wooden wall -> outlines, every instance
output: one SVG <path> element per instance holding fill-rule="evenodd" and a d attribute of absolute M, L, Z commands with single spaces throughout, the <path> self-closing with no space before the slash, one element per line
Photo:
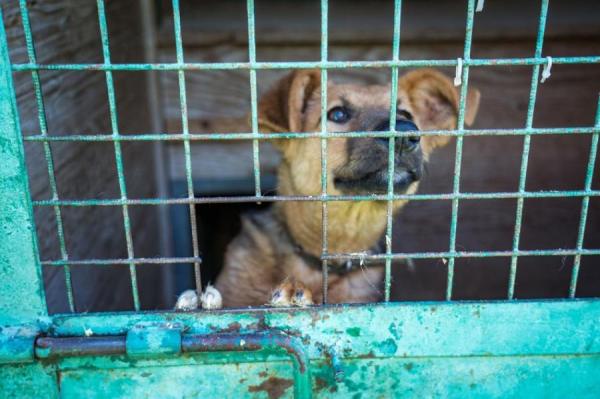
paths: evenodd
<path fill-rule="evenodd" d="M 93 63 L 102 62 L 96 2 L 92 0 L 70 1 L 29 1 L 30 18 L 39 63 Z M 104 73 L 100 72 L 41 72 L 49 135 L 111 133 Z M 59 198 L 65 199 L 120 198 L 115 167 L 114 148 L 111 143 L 56 143 L 51 146 L 54 158 Z M 127 258 L 121 207 L 104 207 L 84 208 L 64 207 L 62 211 L 67 249 L 70 259 Z M 133 309 L 128 267 L 122 266 L 80 266 L 71 268 L 77 311 Z M 113 62 L 139 62 L 145 60 L 139 1 L 109 1 L 106 6 Z M 122 133 L 151 131 L 150 110 L 148 106 L 147 77 L 144 73 L 115 73 L 119 127 Z M 124 143 L 123 156 L 128 194 L 131 198 L 156 197 L 153 165 L 155 161 L 151 144 Z M 152 207 L 130 207 L 135 255 L 139 257 L 160 256 L 157 209 Z M 36 104 L 30 75 L 26 73 L 14 73 L 22 129 L 25 135 L 39 133 Z M 26 156 L 33 199 L 50 199 L 47 169 L 41 143 L 27 143 Z M 25 62 L 27 57 L 17 0 L 1 2 L 12 62 Z M 42 260 L 60 259 L 53 208 L 36 208 L 35 216 Z M 164 305 L 160 275 L 161 267 L 142 265 L 137 267 L 142 307 L 151 309 Z M 49 266 L 44 269 L 49 312 L 68 311 L 63 269 Z"/>
<path fill-rule="evenodd" d="M 248 61 L 245 2 L 233 1 L 182 2 L 183 32 L 186 60 L 205 62 Z M 303 61 L 320 59 L 320 14 L 318 1 L 304 2 L 261 0 L 256 2 L 257 55 L 258 61 Z M 393 2 L 386 0 L 364 2 L 331 0 L 329 10 L 329 58 L 333 60 L 370 60 L 389 59 L 391 54 Z M 403 1 L 401 59 L 449 59 L 461 57 L 463 52 L 466 1 Z M 250 108 L 248 71 L 208 71 L 186 73 L 190 123 L 192 132 L 246 131 L 243 121 Z M 539 87 L 534 120 L 534 127 L 592 126 L 600 88 L 600 65 L 554 65 L 550 79 Z M 472 57 L 493 58 L 528 57 L 534 54 L 540 2 L 487 1 L 483 13 L 476 13 Z M 524 128 L 531 78 L 531 67 L 482 67 L 470 69 L 470 83 L 482 91 L 481 107 L 475 128 Z M 517 191 L 522 147 L 522 137 L 482 137 L 465 139 L 461 188 L 465 192 Z M 590 136 L 547 136 L 533 138 L 526 190 L 582 189 L 590 142 Z M 544 45 L 544 56 L 600 55 L 600 26 L 597 22 L 600 6 L 598 2 L 556 0 L 551 2 Z M 457 243 L 458 250 L 511 250 L 516 200 L 470 200 L 460 204 Z M 574 248 L 581 199 L 525 200 L 521 249 Z M 198 191 L 211 195 L 214 182 L 230 178 L 233 188 L 221 188 L 221 194 L 237 189 L 252 194 L 252 168 L 250 143 L 194 144 L 193 162 Z M 397 217 L 394 229 L 394 251 L 443 251 L 448 249 L 451 201 L 421 201 L 412 203 Z M 463 259 L 457 262 L 455 297 L 461 299 L 500 298 L 506 295 L 510 258 Z M 566 295 L 573 258 L 538 257 L 520 259 L 516 293 L 517 298 Z M 394 298 L 404 300 L 444 298 L 446 269 L 442 260 L 415 261 L 416 268 L 397 267 L 394 274 Z M 421 193 L 446 193 L 452 191 L 454 148 L 453 143 L 433 156 L 421 189 Z M 176 73 L 162 73 L 161 79 L 164 98 L 166 123 L 170 131 L 180 131 L 180 116 Z M 597 257 L 584 257 L 581 276 L 580 295 L 600 295 L 600 270 Z M 168 1 L 163 1 L 163 18 L 159 38 L 159 57 L 166 62 L 174 60 L 173 31 Z M 380 83 L 389 81 L 389 70 L 368 69 L 330 72 L 333 80 Z M 592 199 L 588 221 L 586 247 L 600 244 L 600 201 Z M 180 145 L 170 145 L 170 176 L 179 180 L 184 177 L 182 149 Z M 273 173 L 278 162 L 277 154 L 266 144 L 261 147 L 262 172 L 268 175 Z M 260 94 L 286 71 L 262 71 L 257 74 Z"/>

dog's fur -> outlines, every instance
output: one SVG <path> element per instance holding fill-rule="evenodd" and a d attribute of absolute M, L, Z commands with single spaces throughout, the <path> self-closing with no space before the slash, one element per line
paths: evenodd
<path fill-rule="evenodd" d="M 276 287 L 286 290 L 302 287 L 318 304 L 322 299 L 322 272 L 298 253 L 298 248 L 317 259 L 322 252 L 322 204 L 317 201 L 286 201 L 276 203 L 267 211 L 250 213 L 242 217 L 242 231 L 228 246 L 224 268 L 216 282 L 226 307 L 256 306 L 268 303 Z M 388 148 L 384 140 L 372 138 L 335 138 L 328 140 L 327 180 L 328 194 L 337 195 L 387 193 Z M 259 124 L 262 132 L 313 132 L 321 130 L 320 72 L 315 70 L 293 72 L 278 83 L 259 103 Z M 446 130 L 456 128 L 459 94 L 448 77 L 430 68 L 409 72 L 400 78 L 398 88 L 398 119 L 412 119 L 420 130 Z M 365 251 L 375 246 L 383 234 L 386 224 L 387 201 L 334 201 L 328 203 L 328 252 L 333 253 L 351 253 Z M 354 131 L 387 130 L 385 123 L 389 123 L 390 85 L 338 85 L 329 83 L 328 88 L 328 110 L 343 105 L 352 111 L 352 118 L 346 123 L 340 124 L 328 121 L 327 131 Z M 279 195 L 319 195 L 321 191 L 321 140 L 317 138 L 273 140 L 275 145 L 282 153 L 282 161 L 278 171 Z M 333 303 L 378 301 L 381 297 L 383 267 L 377 266 L 352 270 L 346 273 L 329 273 L 328 301 Z M 451 139 L 447 136 L 424 136 L 414 150 L 409 153 L 402 149 L 403 139 L 396 139 L 395 193 L 414 193 L 417 189 L 422 167 L 434 148 L 445 144 Z M 469 90 L 464 122 L 471 124 L 478 109 L 479 93 L 475 90 Z M 407 201 L 394 201 L 394 211 L 398 211 Z"/>

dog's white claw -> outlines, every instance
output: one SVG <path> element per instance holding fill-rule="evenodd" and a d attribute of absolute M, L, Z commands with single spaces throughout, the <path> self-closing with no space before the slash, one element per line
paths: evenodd
<path fill-rule="evenodd" d="M 312 297 L 312 292 L 305 287 L 300 283 L 298 283 L 295 290 L 294 294 L 292 298 L 292 305 L 301 307 L 305 307 L 314 305 Z"/>
<path fill-rule="evenodd" d="M 206 288 L 200 298 L 201 304 L 203 309 L 211 310 L 214 309 L 222 309 L 222 297 L 219 291 L 214 287 L 208 284 Z"/>
<path fill-rule="evenodd" d="M 175 306 L 175 310 L 185 311 L 189 311 L 198 309 L 199 302 L 198 296 L 195 290 L 187 290 L 180 294 L 176 302 Z"/>
<path fill-rule="evenodd" d="M 286 307 L 291 306 L 292 302 L 292 297 L 294 289 L 293 285 L 290 281 L 285 281 L 281 284 L 272 292 L 270 300 L 268 305 L 274 307 Z"/>

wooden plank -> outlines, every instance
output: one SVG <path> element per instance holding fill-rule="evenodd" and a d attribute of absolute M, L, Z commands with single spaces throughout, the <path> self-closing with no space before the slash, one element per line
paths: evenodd
<path fill-rule="evenodd" d="M 226 44 L 247 45 L 246 3 L 234 0 L 211 0 L 200 3 L 182 2 L 182 25 L 183 41 L 186 46 L 210 46 Z M 390 47 L 393 28 L 393 2 L 389 0 L 379 0 L 366 2 L 358 0 L 331 0 L 329 4 L 329 44 L 386 44 Z M 259 46 L 265 44 L 293 45 L 320 42 L 320 14 L 319 3 L 315 1 L 299 1 L 262 0 L 256 2 L 256 39 Z M 451 0 L 435 1 L 403 0 L 402 21 L 402 44 L 464 40 L 466 3 Z M 476 14 L 475 31 L 475 40 L 511 40 L 535 37 L 539 7 L 538 2 L 526 2 L 515 0 L 486 2 L 483 12 Z M 568 1 L 553 1 L 550 8 L 549 27 L 546 32 L 546 38 L 594 36 L 600 33 L 597 17 L 600 13 L 600 3 L 582 0 Z M 173 45 L 173 27 L 169 12 L 165 11 L 159 37 L 159 45 L 169 47 Z M 164 10 L 170 10 L 169 1 L 163 1 Z"/>

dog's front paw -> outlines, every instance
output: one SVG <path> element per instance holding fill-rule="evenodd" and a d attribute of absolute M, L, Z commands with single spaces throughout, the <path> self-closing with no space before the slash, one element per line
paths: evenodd
<path fill-rule="evenodd" d="M 214 287 L 208 284 L 203 293 L 198 297 L 196 290 L 186 290 L 179 296 L 176 302 L 175 310 L 182 311 L 191 311 L 200 308 L 208 310 L 218 309 L 222 309 L 222 297 L 219 291 Z"/>
<path fill-rule="evenodd" d="M 282 307 L 297 306 L 304 307 L 313 305 L 312 292 L 301 283 L 297 282 L 284 281 L 273 291 L 268 305 L 275 307 Z"/>
<path fill-rule="evenodd" d="M 175 306 L 175 310 L 182 311 L 190 311 L 198 309 L 199 303 L 199 299 L 196 290 L 187 290 L 180 294 L 176 302 Z"/>
<path fill-rule="evenodd" d="M 222 297 L 219 291 L 214 287 L 209 284 L 205 289 L 200 298 L 201 304 L 203 309 L 211 310 L 214 309 L 222 309 Z"/>
<path fill-rule="evenodd" d="M 312 292 L 301 283 L 296 281 L 294 293 L 292 297 L 292 305 L 303 307 L 310 306 L 314 305 Z"/>

